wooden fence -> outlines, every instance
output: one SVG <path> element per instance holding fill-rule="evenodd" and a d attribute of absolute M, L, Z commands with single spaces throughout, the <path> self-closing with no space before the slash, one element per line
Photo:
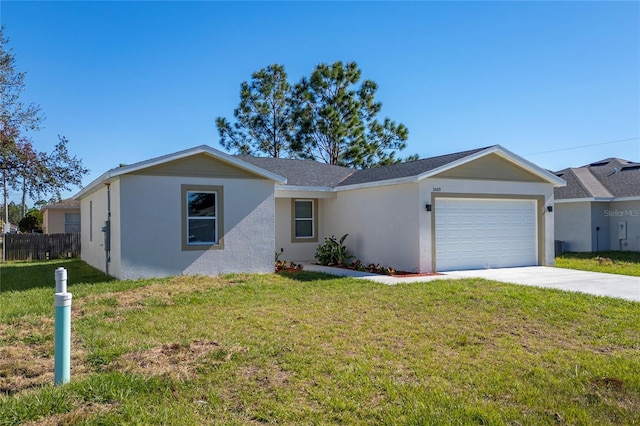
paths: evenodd
<path fill-rule="evenodd" d="M 41 260 L 74 257 L 80 257 L 80 252 L 81 242 L 80 233 L 68 233 L 64 234 L 3 234 L 3 248 L 5 251 L 5 260 Z"/>

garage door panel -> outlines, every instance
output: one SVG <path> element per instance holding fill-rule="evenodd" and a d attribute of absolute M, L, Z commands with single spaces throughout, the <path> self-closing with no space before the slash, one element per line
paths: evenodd
<path fill-rule="evenodd" d="M 536 205 L 534 200 L 472 199 L 436 198 L 435 210 L 436 269 L 440 271 L 462 269 L 491 268 L 536 265 L 537 261 Z"/>

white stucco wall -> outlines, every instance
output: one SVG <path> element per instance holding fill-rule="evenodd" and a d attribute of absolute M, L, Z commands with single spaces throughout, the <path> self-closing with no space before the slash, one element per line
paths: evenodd
<path fill-rule="evenodd" d="M 640 251 L 640 201 L 618 201 L 611 202 L 608 208 L 602 212 L 602 217 L 609 222 L 610 234 L 610 250 L 635 251 Z M 627 230 L 627 239 L 619 240 L 619 227 L 621 221 L 625 221 Z"/>
<path fill-rule="evenodd" d="M 119 212 L 122 218 L 121 241 L 121 267 L 117 278 L 129 279 L 187 274 L 217 275 L 227 273 L 247 272 L 264 273 L 272 272 L 275 247 L 275 207 L 273 182 L 263 179 L 238 179 L 192 178 L 162 176 L 124 175 L 120 179 L 121 183 Z M 182 251 L 182 203 L 181 184 L 223 186 L 223 220 L 224 230 L 223 234 L 224 248 L 198 251 Z"/>
<path fill-rule="evenodd" d="M 345 241 L 351 253 L 365 264 L 372 263 L 416 273 L 420 268 L 419 255 L 419 233 L 417 228 L 420 215 L 427 213 L 419 207 L 418 185 L 413 183 L 337 192 L 337 198 L 325 200 L 324 216 L 326 236 L 334 235 L 338 238 L 345 234 L 350 234 Z"/>
<path fill-rule="evenodd" d="M 105 237 L 102 229 L 107 219 L 107 188 L 104 186 L 98 190 L 87 195 L 81 201 L 81 259 L 93 267 L 106 273 L 106 253 L 104 247 Z M 109 265 L 109 275 L 118 276 L 120 267 L 120 254 L 119 250 L 120 242 L 120 226 L 119 215 L 112 215 L 111 236 L 111 261 Z M 117 211 L 117 206 L 119 206 L 119 198 L 120 182 L 117 180 L 110 185 L 111 199 L 111 208 L 112 212 Z"/>
<path fill-rule="evenodd" d="M 554 250 L 554 213 L 546 212 L 546 207 L 553 204 L 553 185 L 545 183 L 477 180 L 432 178 L 420 182 L 420 205 L 423 211 L 426 211 L 425 204 L 432 204 L 432 194 L 437 197 L 438 195 L 449 194 L 467 195 L 472 198 L 474 194 L 509 196 L 516 198 L 520 196 L 544 196 L 544 205 L 539 207 L 544 209 L 543 217 L 544 225 L 544 241 L 538 241 L 538 244 L 544 244 L 544 259 L 539 260 L 542 265 L 553 265 L 555 261 Z M 431 261 L 433 254 L 431 228 L 432 215 L 421 216 L 420 229 L 421 269 L 430 271 L 432 267 Z"/>

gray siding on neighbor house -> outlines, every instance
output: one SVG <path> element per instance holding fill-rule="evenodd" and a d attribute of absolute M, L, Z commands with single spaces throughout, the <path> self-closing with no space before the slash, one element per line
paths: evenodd
<path fill-rule="evenodd" d="M 610 250 L 635 251 L 640 251 L 640 200 L 634 201 L 619 201 L 611 202 L 607 211 L 604 212 L 609 223 L 610 233 Z M 627 232 L 627 239 L 619 240 L 619 233 L 618 228 L 622 220 L 626 223 Z"/>
<path fill-rule="evenodd" d="M 576 252 L 591 251 L 593 246 L 591 228 L 591 210 L 589 202 L 578 202 L 574 203 L 556 203 L 554 208 L 555 224 L 555 240 L 563 241 L 565 251 L 572 251 Z"/>

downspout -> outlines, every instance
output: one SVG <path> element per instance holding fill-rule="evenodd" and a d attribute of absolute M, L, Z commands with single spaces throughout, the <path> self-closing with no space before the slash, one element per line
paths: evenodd
<path fill-rule="evenodd" d="M 104 230 L 105 234 L 105 271 L 106 275 L 109 275 L 110 254 L 111 242 L 111 219 L 110 196 L 110 184 L 108 181 L 105 185 L 107 189 L 107 219 Z"/>

